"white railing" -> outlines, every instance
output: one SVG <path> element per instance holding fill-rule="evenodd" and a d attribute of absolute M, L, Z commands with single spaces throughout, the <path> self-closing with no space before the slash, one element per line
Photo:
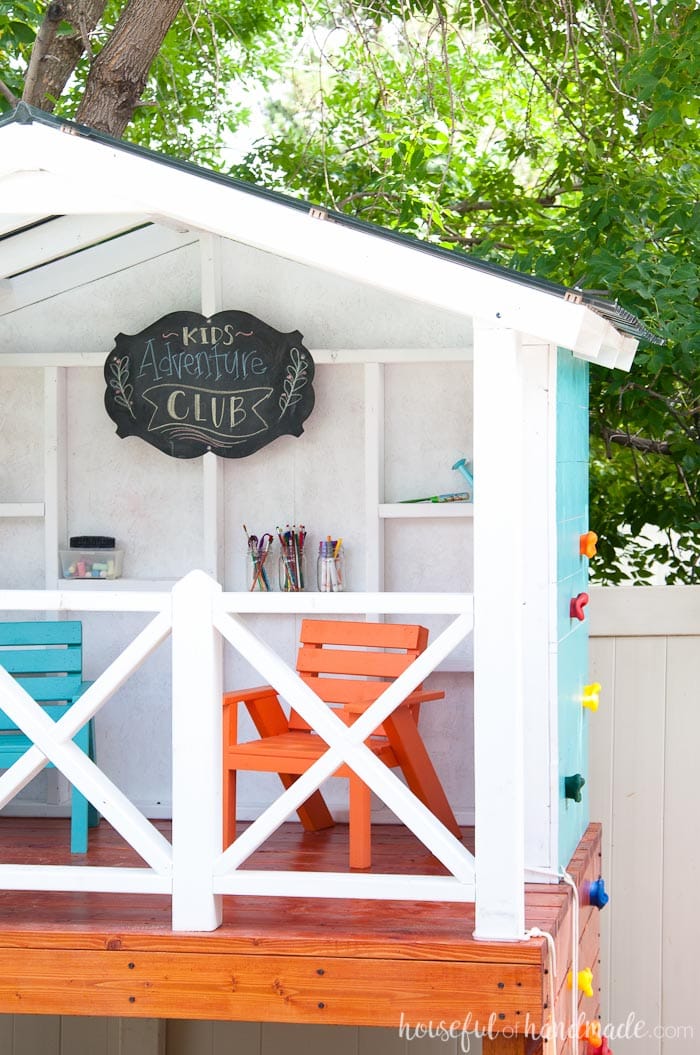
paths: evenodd
<path fill-rule="evenodd" d="M 222 894 L 470 901 L 475 899 L 475 862 L 471 854 L 364 744 L 365 738 L 473 631 L 473 596 L 465 594 L 278 594 L 226 593 L 204 572 L 192 572 L 177 584 L 171 594 L 74 591 L 0 591 L 0 608 L 11 611 L 87 611 L 154 612 L 154 617 L 60 721 L 54 723 L 4 669 L 0 667 L 0 706 L 35 745 L 0 778 L 0 810 L 51 760 L 146 861 L 144 868 L 0 864 L 0 889 L 80 890 L 172 894 L 172 929 L 210 931 L 220 925 Z M 351 727 L 346 726 L 262 639 L 254 635 L 241 616 L 249 613 L 448 614 L 456 618 Z M 343 761 L 360 777 L 446 866 L 448 876 L 393 875 L 243 870 L 241 865 Z M 329 750 L 286 790 L 222 854 L 222 675 L 224 639 L 325 739 Z M 71 740 L 170 633 L 172 637 L 172 840 L 171 844 L 89 758 Z"/>

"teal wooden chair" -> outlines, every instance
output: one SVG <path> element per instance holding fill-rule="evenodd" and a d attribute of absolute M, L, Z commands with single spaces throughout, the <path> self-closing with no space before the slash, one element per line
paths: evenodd
<path fill-rule="evenodd" d="M 55 721 L 62 717 L 91 683 L 82 681 L 82 624 L 78 621 L 33 621 L 29 622 L 0 622 L 0 663 Z M 71 801 L 71 854 L 87 853 L 88 829 L 99 823 L 99 813 L 74 786 Z M 6 769 L 21 757 L 31 745 L 30 741 L 0 708 L 0 769 Z M 74 741 L 91 759 L 95 758 L 93 721 L 91 720 L 74 736 Z"/>

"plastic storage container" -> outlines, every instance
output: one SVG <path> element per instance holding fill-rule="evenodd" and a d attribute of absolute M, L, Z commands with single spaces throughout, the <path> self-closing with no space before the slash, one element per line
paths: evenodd
<path fill-rule="evenodd" d="M 59 550 L 63 579 L 115 579 L 121 577 L 122 572 L 123 550 L 114 548 L 110 549 L 71 548 L 66 550 Z"/>

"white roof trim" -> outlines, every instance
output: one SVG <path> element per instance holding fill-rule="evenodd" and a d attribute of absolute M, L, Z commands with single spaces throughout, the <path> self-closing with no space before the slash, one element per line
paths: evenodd
<path fill-rule="evenodd" d="M 495 274 L 483 272 L 352 227 L 311 218 L 306 212 L 128 151 L 36 122 L 1 126 L 4 161 L 0 167 L 0 190 L 3 214 L 18 213 L 147 214 L 168 223 L 215 233 L 270 253 L 466 317 L 475 318 L 567 348 L 580 357 L 608 365 L 629 364 L 638 343 L 582 304 L 571 303 L 556 295 Z"/>

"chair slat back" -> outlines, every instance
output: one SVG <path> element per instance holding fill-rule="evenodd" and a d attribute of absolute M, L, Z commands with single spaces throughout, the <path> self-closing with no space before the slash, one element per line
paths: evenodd
<path fill-rule="evenodd" d="M 329 706 L 373 701 L 386 687 L 387 683 L 399 676 L 427 646 L 428 630 L 420 625 L 305 619 L 302 623 L 296 669 L 302 678 Z M 289 729 L 308 730 L 309 726 L 296 712 L 291 711 Z M 376 731 L 381 734 L 381 727 Z"/>
<path fill-rule="evenodd" d="M 0 622 L 0 663 L 36 701 L 41 703 L 73 701 L 82 682 L 82 625 L 80 621 Z M 17 726 L 0 709 L 0 731 L 16 730 Z M 49 712 L 56 720 L 67 709 L 53 706 Z"/>

